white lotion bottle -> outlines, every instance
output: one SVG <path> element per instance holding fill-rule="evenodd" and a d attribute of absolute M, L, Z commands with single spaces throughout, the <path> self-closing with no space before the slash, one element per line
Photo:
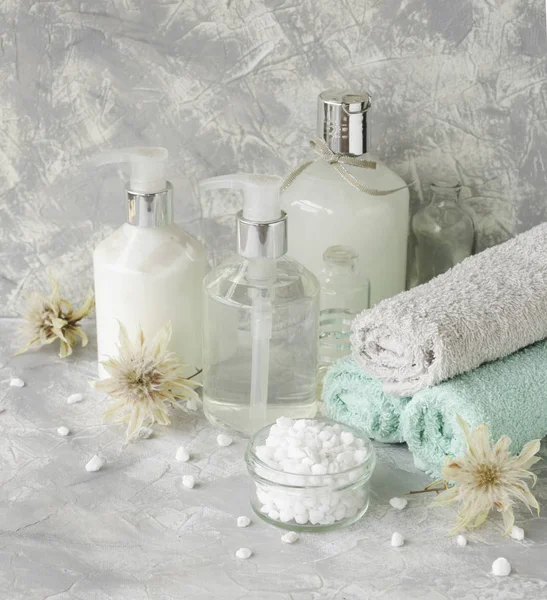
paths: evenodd
<path fill-rule="evenodd" d="M 321 93 L 318 98 L 317 135 L 337 157 L 365 159 L 376 163 L 375 168 L 367 168 L 342 163 L 345 170 L 360 183 L 380 192 L 399 190 L 385 195 L 370 194 L 354 187 L 326 160 L 315 160 L 299 174 L 282 193 L 282 205 L 290 220 L 289 246 L 292 256 L 318 276 L 323 266 L 323 254 L 328 247 L 339 245 L 350 246 L 357 252 L 363 270 L 371 282 L 371 305 L 405 290 L 407 244 L 409 224 L 409 192 L 401 178 L 367 151 L 367 114 L 372 102 L 368 93 L 353 93 L 341 90 L 330 90 Z"/>
<path fill-rule="evenodd" d="M 201 284 L 207 268 L 207 251 L 200 242 L 173 223 L 173 189 L 165 174 L 168 151 L 160 147 L 138 147 L 105 152 L 96 159 L 95 164 L 126 163 L 131 164 L 131 176 L 125 190 L 128 210 L 128 221 L 97 245 L 93 255 L 99 368 L 99 376 L 104 379 L 108 374 L 100 362 L 118 354 L 119 323 L 124 325 L 131 340 L 135 339 L 141 327 L 145 338 L 151 340 L 161 328 L 170 322 L 172 330 L 170 347 L 189 368 L 189 376 L 201 367 L 202 306 L 201 297 Z"/>

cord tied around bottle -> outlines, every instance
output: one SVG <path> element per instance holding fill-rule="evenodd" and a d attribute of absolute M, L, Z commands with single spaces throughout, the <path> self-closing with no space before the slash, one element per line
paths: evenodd
<path fill-rule="evenodd" d="M 387 190 L 379 190 L 372 188 L 361 182 L 346 169 L 345 165 L 347 165 L 370 169 L 376 169 L 376 162 L 369 160 L 357 157 L 333 152 L 323 140 L 317 137 L 309 141 L 311 149 L 318 155 L 315 160 L 304 163 L 291 172 L 284 181 L 281 187 L 281 192 L 284 192 L 305 169 L 315 162 L 322 160 L 331 165 L 340 175 L 344 180 L 357 190 L 361 191 L 373 196 L 383 196 L 391 194 L 408 187 L 407 184 L 398 188 Z"/>

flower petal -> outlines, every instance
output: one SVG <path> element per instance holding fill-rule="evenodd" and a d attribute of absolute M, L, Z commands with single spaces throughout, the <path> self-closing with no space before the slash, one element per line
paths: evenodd
<path fill-rule="evenodd" d="M 448 505 L 455 501 L 457 498 L 459 493 L 459 489 L 456 485 L 441 492 L 432 500 L 431 505 L 435 505 L 439 506 Z"/>
<path fill-rule="evenodd" d="M 524 446 L 522 450 L 517 457 L 515 463 L 515 467 L 521 467 L 522 464 L 527 462 L 531 458 L 539 452 L 541 445 L 541 441 L 537 439 L 529 442 Z"/>
<path fill-rule="evenodd" d="M 90 289 L 87 297 L 81 307 L 77 310 L 71 315 L 71 321 L 76 322 L 87 316 L 93 309 L 95 305 L 95 301 L 94 294 L 92 289 Z"/>
<path fill-rule="evenodd" d="M 487 457 L 490 449 L 490 442 L 488 426 L 485 424 L 481 424 L 472 431 L 470 435 L 471 446 L 470 447 L 474 452 L 474 454 L 477 458 L 482 459 Z"/>
<path fill-rule="evenodd" d="M 506 510 L 502 512 L 503 523 L 505 527 L 504 536 L 510 534 L 514 524 L 514 514 L 512 506 L 509 506 Z"/>

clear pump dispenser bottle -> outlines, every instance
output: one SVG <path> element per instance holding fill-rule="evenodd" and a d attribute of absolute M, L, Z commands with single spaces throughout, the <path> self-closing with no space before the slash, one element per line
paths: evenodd
<path fill-rule="evenodd" d="M 201 366 L 201 330 L 202 318 L 201 283 L 207 268 L 206 248 L 197 240 L 173 223 L 173 187 L 166 179 L 165 166 L 169 151 L 160 147 L 142 147 L 115 150 L 101 154 L 95 161 L 96 165 L 115 163 L 131 163 L 131 178 L 126 187 L 126 197 L 128 212 L 128 221 L 97 245 L 93 257 L 96 304 L 97 337 L 99 362 L 110 356 L 116 356 L 119 337 L 119 323 L 124 325 L 133 340 L 141 327 L 146 339 L 152 339 L 163 326 L 170 322 L 172 331 L 170 350 L 178 354 L 181 360 L 189 365 L 189 376 Z M 105 369 L 99 364 L 99 377 L 107 377 Z"/>
<path fill-rule="evenodd" d="M 297 418 L 312 418 L 316 411 L 316 386 L 319 286 L 316 277 L 287 255 L 287 215 L 280 210 L 279 199 L 280 179 L 276 177 L 241 174 L 210 178 L 199 183 L 202 190 L 217 188 L 240 188 L 244 194 L 244 209 L 237 214 L 237 255 L 212 270 L 204 279 L 203 397 L 204 413 L 216 425 L 247 435 L 282 416 Z"/>

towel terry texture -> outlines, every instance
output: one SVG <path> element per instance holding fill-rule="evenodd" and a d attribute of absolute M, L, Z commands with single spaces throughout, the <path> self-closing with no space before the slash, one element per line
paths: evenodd
<path fill-rule="evenodd" d="M 403 436 L 413 454 L 416 465 L 434 476 L 439 476 L 445 455 L 454 456 L 460 455 L 465 446 L 463 435 L 456 421 L 456 414 L 460 414 L 473 428 L 484 422 L 489 426 L 491 438 L 496 441 L 504 433 L 514 440 L 510 450 L 517 452 L 530 440 L 543 438 L 547 433 L 547 341 L 542 341 L 503 359 L 483 365 L 474 371 L 466 373 L 432 388 L 417 393 L 407 405 L 402 416 Z"/>
<path fill-rule="evenodd" d="M 500 245 L 468 258 L 450 270 L 427 283 L 383 301 L 373 308 L 363 312 L 354 320 L 352 337 L 353 355 L 366 373 L 380 379 L 387 394 L 398 396 L 410 396 L 423 389 L 473 369 L 484 363 L 506 356 L 547 336 L 547 224 L 542 224 Z"/>
<path fill-rule="evenodd" d="M 367 436 L 381 442 L 392 443 L 403 441 L 400 419 L 402 411 L 411 398 L 399 398 L 386 395 L 382 390 L 381 384 L 378 380 L 367 376 L 353 358 L 349 357 L 337 361 L 329 370 L 324 379 L 322 396 L 324 403 L 324 411 L 330 418 L 358 428 Z"/>

